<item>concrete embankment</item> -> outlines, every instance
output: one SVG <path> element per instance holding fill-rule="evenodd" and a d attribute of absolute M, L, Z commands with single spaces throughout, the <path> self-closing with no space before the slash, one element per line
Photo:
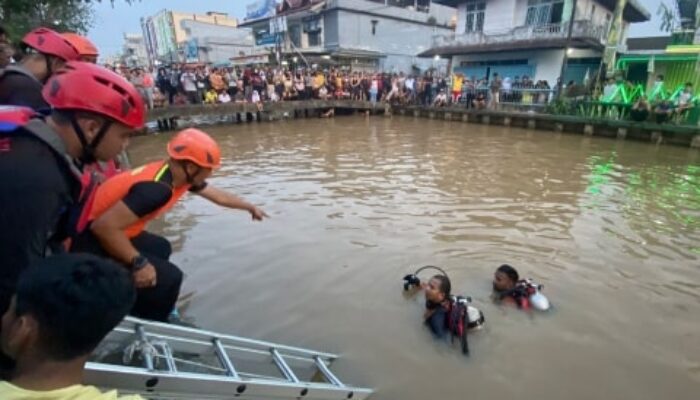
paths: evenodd
<path fill-rule="evenodd" d="M 151 110 L 148 115 L 148 121 L 202 117 L 221 118 L 221 121 L 234 122 L 259 121 L 271 121 L 287 119 L 318 117 L 331 108 L 335 109 L 339 112 L 369 112 L 373 114 L 396 115 L 411 117 L 519 127 L 528 129 L 547 130 L 620 139 L 626 139 L 649 142 L 655 144 L 667 144 L 688 147 L 700 148 L 700 127 L 669 124 L 639 123 L 630 121 L 563 115 L 510 111 L 473 110 L 462 108 L 440 108 L 416 106 L 391 106 L 383 104 L 373 105 L 369 102 L 342 100 L 309 100 L 272 103 L 265 103 L 260 110 L 256 105 L 248 103 L 233 103 L 217 105 L 198 105 L 173 107 Z"/>

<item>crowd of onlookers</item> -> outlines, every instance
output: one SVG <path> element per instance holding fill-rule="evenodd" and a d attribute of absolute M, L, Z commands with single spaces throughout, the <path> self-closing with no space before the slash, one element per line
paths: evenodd
<path fill-rule="evenodd" d="M 624 100 L 619 88 L 623 86 L 628 93 L 633 93 L 633 83 L 611 78 L 596 88 L 571 81 L 561 86 L 558 81 L 552 86 L 545 80 L 536 81 L 527 75 L 501 78 L 498 73 L 491 74 L 490 78 L 469 77 L 459 72 L 446 77 L 433 71 L 417 74 L 354 71 L 338 68 L 321 69 L 301 68 L 295 70 L 271 67 L 216 67 L 200 64 L 175 64 L 170 67 L 121 69 L 117 71 L 126 77 L 141 93 L 149 108 L 159 108 L 167 105 L 245 103 L 256 103 L 261 110 L 264 102 L 271 102 L 318 99 L 325 100 L 340 99 L 442 107 L 454 105 L 477 109 L 497 109 L 502 104 L 525 106 L 543 106 L 558 98 L 564 101 L 599 103 L 598 115 L 614 118 L 629 117 L 634 120 L 645 121 L 652 115 L 657 123 L 681 119 L 693 105 L 692 83 L 687 83 L 685 89 L 672 98 L 670 92 L 649 101 L 643 93 Z M 664 82 L 660 75 L 651 93 L 659 92 L 656 87 Z"/>
<path fill-rule="evenodd" d="M 687 82 L 673 94 L 664 86 L 664 76 L 659 74 L 649 94 L 640 93 L 635 95 L 633 83 L 629 82 L 618 82 L 611 77 L 603 88 L 601 98 L 603 104 L 609 104 L 606 108 L 607 113 L 624 117 L 625 112 L 620 105 L 625 100 L 620 92 L 623 88 L 629 94 L 631 98 L 626 100 L 632 104 L 629 110 L 629 118 L 634 121 L 642 122 L 651 120 L 656 123 L 675 122 L 681 122 L 686 118 L 688 113 L 695 105 L 696 101 L 693 90 L 692 82 Z"/>
<path fill-rule="evenodd" d="M 447 77 L 431 71 L 413 74 L 359 71 L 350 71 L 338 68 L 321 69 L 301 68 L 294 70 L 286 68 L 262 67 L 215 67 L 198 64 L 175 64 L 167 67 L 122 69 L 117 70 L 141 91 L 149 107 L 154 108 L 170 105 L 246 102 L 256 103 L 316 99 L 341 99 L 432 106 L 445 106 L 449 104 L 459 104 L 476 108 L 496 107 L 499 102 L 545 104 L 551 97 L 549 84 L 544 79 L 536 82 L 527 76 L 501 79 L 496 73 L 490 78 L 465 77 L 461 72 Z"/>

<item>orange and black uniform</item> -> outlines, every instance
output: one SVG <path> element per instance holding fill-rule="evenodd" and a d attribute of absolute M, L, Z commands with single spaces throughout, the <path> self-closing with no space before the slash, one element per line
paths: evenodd
<path fill-rule="evenodd" d="M 176 303 L 183 277 L 180 269 L 169 261 L 172 249 L 167 239 L 144 230 L 148 222 L 169 210 L 187 192 L 196 192 L 203 189 L 206 185 L 195 187 L 187 185 L 177 188 L 172 187 L 172 174 L 167 162 L 158 161 L 130 171 L 123 172 L 109 179 L 98 188 L 90 214 L 90 220 L 94 221 L 121 200 L 139 219 L 125 229 L 125 233 L 137 250 L 146 257 L 155 268 L 157 285 L 151 288 L 138 289 L 137 300 L 131 314 L 139 317 L 166 322 Z M 89 228 L 85 233 L 77 238 L 70 251 L 87 252 L 104 256 L 107 254 Z"/>

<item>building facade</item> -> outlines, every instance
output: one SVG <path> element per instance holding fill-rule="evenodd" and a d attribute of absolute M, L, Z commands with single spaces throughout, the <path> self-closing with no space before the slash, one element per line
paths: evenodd
<path fill-rule="evenodd" d="M 142 18 L 141 22 L 147 55 L 151 64 L 164 64 L 176 62 L 222 62 L 227 60 L 230 56 L 238 53 L 243 48 L 250 48 L 252 44 L 252 38 L 249 31 L 237 29 L 238 23 L 237 18 L 230 18 L 226 13 L 214 12 L 208 12 L 204 14 L 192 14 L 163 10 L 150 17 Z"/>
<path fill-rule="evenodd" d="M 440 3 L 457 7 L 457 21 L 454 33 L 434 37 L 432 48 L 421 55 L 427 57 L 450 57 L 452 72 L 460 72 L 469 77 L 489 79 L 496 72 L 502 77 L 512 78 L 526 76 L 535 81 L 546 80 L 551 87 L 555 85 L 561 73 L 562 63 L 567 62 L 563 82 L 573 81 L 580 83 L 597 73 L 612 21 L 614 8 L 617 2 L 613 0 L 433 0 Z M 650 13 L 634 0 L 628 1 L 623 13 L 622 39 L 624 43 L 630 23 L 647 21 Z"/>
<path fill-rule="evenodd" d="M 305 65 L 337 65 L 358 70 L 383 70 L 389 72 L 423 70 L 435 66 L 434 60 L 426 60 L 416 56 L 430 47 L 432 36 L 451 33 L 456 12 L 454 8 L 436 4 L 428 0 L 285 0 L 272 12 L 265 11 L 268 0 L 261 0 L 249 7 L 249 17 L 241 25 L 252 29 L 257 47 L 276 54 L 282 61 Z"/>
<path fill-rule="evenodd" d="M 128 67 L 136 67 L 148 65 L 148 61 L 145 43 L 142 35 L 136 34 L 124 33 L 124 42 L 122 52 L 121 62 Z"/>

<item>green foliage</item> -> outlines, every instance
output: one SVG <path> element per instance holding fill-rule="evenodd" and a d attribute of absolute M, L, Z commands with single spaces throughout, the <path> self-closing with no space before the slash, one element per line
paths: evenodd
<path fill-rule="evenodd" d="M 15 41 L 20 39 L 23 35 L 39 26 L 45 26 L 62 32 L 67 31 L 85 34 L 92 26 L 94 22 L 94 13 L 93 6 L 95 2 L 102 2 L 102 0 L 0 0 L 0 23 L 8 32 L 11 39 Z M 109 2 L 122 1 L 130 4 L 137 0 L 104 0 Z"/>
<path fill-rule="evenodd" d="M 656 14 L 661 17 L 661 21 L 660 30 L 667 32 L 671 32 L 675 30 L 680 23 L 678 15 L 676 9 L 669 6 L 663 2 L 661 2 Z"/>
<path fill-rule="evenodd" d="M 560 98 L 552 101 L 545 106 L 544 112 L 548 114 L 563 115 L 570 114 L 570 106 L 569 101 L 564 99 Z"/>

